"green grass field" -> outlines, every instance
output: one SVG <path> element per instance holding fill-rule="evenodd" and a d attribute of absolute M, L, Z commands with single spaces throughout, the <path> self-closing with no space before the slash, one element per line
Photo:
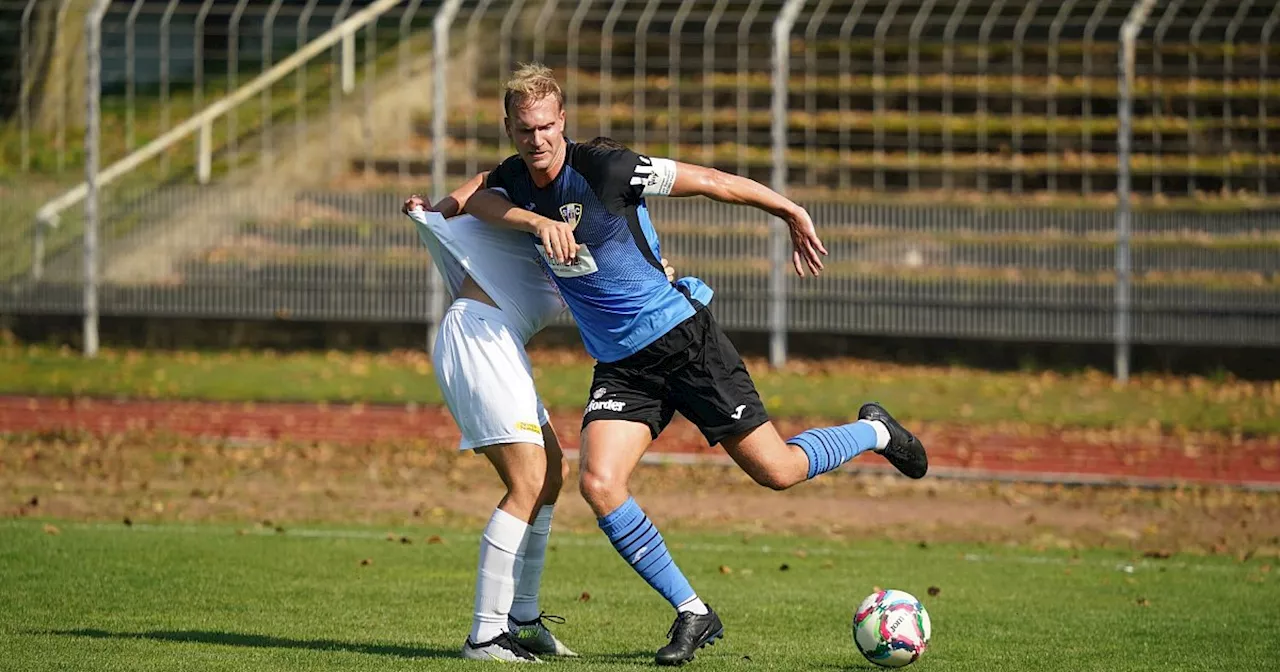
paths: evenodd
<path fill-rule="evenodd" d="M 1124 387 L 1101 373 L 993 372 L 957 367 L 900 366 L 861 361 L 798 363 L 776 372 L 759 363 L 750 364 L 763 399 L 776 417 L 847 418 L 868 397 L 882 401 L 904 420 L 987 426 L 1003 422 L 1052 428 L 1119 428 L 1170 431 L 1239 432 L 1245 436 L 1280 433 L 1280 383 L 1139 375 Z M 228 352 L 103 351 L 101 357 L 89 361 L 69 349 L 11 345 L 0 347 L 0 393 L 118 398 L 442 404 L 428 356 L 420 352 L 383 354 Z M 534 352 L 533 357 L 539 389 L 549 408 L 580 411 L 591 379 L 591 364 L 584 356 Z"/>
<path fill-rule="evenodd" d="M 469 623 L 477 537 L 475 530 L 401 529 L 414 543 L 389 542 L 381 529 L 236 529 L 231 527 L 68 523 L 24 520 L 0 522 L 0 651 L 5 651 L 0 667 L 17 670 L 472 670 L 481 666 L 454 658 Z M 871 670 L 852 646 L 848 625 L 854 605 L 877 585 L 908 590 L 924 600 L 934 621 L 934 640 L 916 670 L 1058 670 L 1071 671 L 1260 669 L 1280 655 L 1280 590 L 1268 567 L 1221 558 L 1136 560 L 1109 552 L 1043 553 L 974 546 L 845 543 L 669 533 L 668 540 L 693 584 L 726 620 L 726 639 L 701 653 L 692 670 Z M 649 667 L 671 619 L 670 609 L 621 562 L 600 535 L 555 534 L 548 560 L 542 607 L 569 619 L 557 632 L 584 657 L 552 664 L 574 670 L 618 670 Z M 436 534 L 444 543 L 425 543 Z"/>

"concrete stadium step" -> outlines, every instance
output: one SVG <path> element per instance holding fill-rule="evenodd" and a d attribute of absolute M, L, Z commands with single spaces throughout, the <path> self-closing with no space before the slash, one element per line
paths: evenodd
<path fill-rule="evenodd" d="M 790 303 L 835 309 L 890 303 L 906 308 L 1005 309 L 1030 306 L 1052 309 L 1090 308 L 1107 312 L 1114 307 L 1114 275 L 1108 272 L 1090 273 L 1005 269 L 998 272 L 963 267 L 905 268 L 892 264 L 834 264 L 819 281 L 789 281 Z M 371 262 L 343 259 L 315 260 L 302 267 L 294 260 L 279 262 L 259 260 L 249 263 L 227 258 L 189 260 L 181 265 L 184 281 L 169 286 L 198 288 L 233 287 L 247 294 L 262 293 L 254 301 L 266 300 L 272 292 L 294 295 L 293 303 L 303 304 L 322 294 L 370 296 L 381 291 L 399 295 L 427 292 L 430 267 L 424 260 Z M 1280 318 L 1280 281 L 1259 285 L 1228 278 L 1181 277 L 1136 275 L 1133 282 L 1135 313 L 1163 310 L 1178 313 L 1225 314 L 1272 322 Z M 727 310 L 761 310 L 759 297 L 769 295 L 770 273 L 752 263 L 755 259 L 694 263 L 676 256 L 672 261 L 716 288 L 716 303 Z M 820 312 L 812 316 L 820 323 L 830 324 Z M 284 306 L 289 311 L 306 312 L 298 306 Z"/>
<path fill-rule="evenodd" d="M 1114 283 L 1115 245 L 1104 240 L 1090 241 L 1039 239 L 1033 235 L 1009 236 L 931 235 L 920 233 L 908 236 L 892 229 L 856 230 L 823 227 L 824 241 L 831 253 L 826 276 L 834 282 L 865 277 L 897 278 L 910 282 L 943 281 L 1072 284 Z M 266 239 L 256 231 L 240 233 L 185 260 L 182 275 L 190 280 L 219 282 L 243 275 L 246 281 L 285 282 L 316 278 L 353 278 L 362 283 L 390 281 L 427 264 L 427 253 L 412 240 L 377 246 L 310 236 L 308 231 L 287 231 L 282 229 L 276 239 Z M 1265 290 L 1280 298 L 1280 239 L 1252 245 L 1181 245 L 1141 238 L 1134 241 L 1132 255 L 1135 282 L 1145 285 L 1233 290 Z M 684 272 L 736 276 L 767 275 L 770 267 L 761 254 L 767 243 L 767 230 L 702 228 L 679 224 L 660 227 L 665 255 Z M 400 232 L 388 229 L 389 237 Z"/>
<path fill-rule="evenodd" d="M 894 110 L 882 115 L 861 109 L 842 113 L 830 110 L 816 113 L 793 111 L 786 115 L 791 146 L 874 148 L 877 133 L 882 146 L 906 148 L 913 145 L 923 151 L 942 151 L 948 147 L 961 153 L 1010 144 L 1015 152 L 1045 152 L 1088 148 L 1095 152 L 1116 152 L 1117 117 L 1066 117 L 920 113 L 914 115 Z M 708 138 L 713 142 L 735 141 L 740 133 L 768 142 L 773 117 L 768 110 L 750 110 L 741 115 L 734 109 L 722 109 L 706 115 L 699 109 L 680 108 L 673 114 L 666 108 L 640 110 L 618 106 L 606 109 L 594 104 L 575 106 L 570 124 L 593 134 L 606 127 L 614 138 L 631 144 L 646 138 L 676 138 L 682 144 L 698 144 Z M 1280 131 L 1280 117 L 1256 118 L 1150 116 L 1134 118 L 1135 151 L 1176 155 L 1217 152 L 1229 147 L 1255 147 L 1261 133 Z M 451 111 L 448 133 L 455 138 L 471 138 L 490 143 L 504 140 L 500 100 L 479 101 L 471 109 Z M 431 119 L 416 119 L 413 130 L 421 137 L 431 136 Z"/>
<path fill-rule="evenodd" d="M 1014 95 L 1027 100 L 1074 99 L 1114 100 L 1119 94 L 1118 80 L 1113 76 L 1015 75 L 997 71 L 984 75 L 926 71 L 915 75 L 887 74 L 878 78 L 861 70 L 856 74 L 820 74 L 813 78 L 802 72 L 794 72 L 788 80 L 788 94 L 792 96 L 817 95 L 872 96 L 878 93 L 898 95 L 911 94 L 932 97 L 947 95 L 962 98 L 981 96 L 1006 97 Z M 771 94 L 773 85 L 770 71 L 766 70 L 715 72 L 709 77 L 689 73 L 673 80 L 665 74 L 648 74 L 642 77 L 618 74 L 607 77 L 598 72 L 579 70 L 570 75 L 558 71 L 557 76 L 566 92 L 591 97 L 606 93 L 616 97 L 642 95 L 648 105 L 666 105 L 670 95 L 736 94 L 741 90 L 751 94 Z M 1280 81 L 1274 77 L 1242 76 L 1230 79 L 1190 76 L 1171 72 L 1163 78 L 1144 76 L 1135 78 L 1133 93 L 1136 99 L 1155 97 L 1170 100 L 1280 101 Z M 475 82 L 475 94 L 481 97 L 500 98 L 503 83 L 494 75 Z M 1280 59 L 1280 47 L 1274 56 Z"/>
<path fill-rule="evenodd" d="M 1115 174 L 1117 159 L 1115 155 L 1102 153 L 1026 154 L 979 152 L 949 156 L 922 152 L 916 154 L 900 151 L 843 151 L 824 147 L 816 150 L 790 149 L 784 155 L 791 170 L 803 171 L 807 167 L 856 170 L 1014 173 Z M 1220 156 L 1206 156 L 1134 154 L 1130 160 L 1135 175 L 1242 176 L 1280 176 L 1280 155 L 1242 152 Z M 654 143 L 637 148 L 655 155 L 687 159 L 715 165 L 771 169 L 773 159 L 769 146 L 720 143 L 709 148 L 699 145 L 666 146 Z M 404 163 L 410 166 L 410 174 L 422 174 L 430 169 L 426 151 L 430 150 L 429 142 L 422 141 L 413 155 L 368 157 L 352 160 L 352 171 L 359 172 L 369 162 L 377 172 L 391 172 Z M 451 141 L 449 151 L 449 173 L 466 173 L 457 166 L 471 156 L 481 167 L 492 167 L 509 155 L 496 146 L 480 145 L 469 153 L 463 142 Z"/>
<path fill-rule="evenodd" d="M 815 210 L 824 240 L 834 260 L 894 261 L 907 267 L 958 266 L 977 268 L 1025 268 L 1054 271 L 1109 271 L 1114 267 L 1115 241 L 1112 231 L 1066 233 L 1053 229 L 1006 232 L 983 232 L 951 228 L 944 230 L 878 226 L 848 226 L 822 219 L 820 210 Z M 297 257 L 302 262 L 342 255 L 355 248 L 385 250 L 388 259 L 399 261 L 420 242 L 412 226 L 398 218 L 390 221 L 268 222 L 242 222 L 237 233 L 203 255 L 209 260 L 276 261 Z M 1133 268 L 1138 272 L 1196 273 L 1232 269 L 1232 273 L 1255 276 L 1260 284 L 1280 274 L 1280 231 L 1270 236 L 1226 235 L 1214 238 L 1137 233 L 1131 242 Z M 752 223 L 709 227 L 699 223 L 665 220 L 657 226 L 666 249 L 692 263 L 722 257 L 747 260 L 759 255 L 771 232 L 767 224 Z M 362 251 L 352 259 L 383 261 L 382 255 L 369 256 Z"/>

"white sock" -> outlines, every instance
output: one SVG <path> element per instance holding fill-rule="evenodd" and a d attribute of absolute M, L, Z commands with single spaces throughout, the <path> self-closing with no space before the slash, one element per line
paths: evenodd
<path fill-rule="evenodd" d="M 470 636 L 473 645 L 488 641 L 506 631 L 520 564 L 520 555 L 528 536 L 529 524 L 497 508 L 489 521 L 481 539 L 472 628 Z"/>
<path fill-rule="evenodd" d="M 539 594 L 554 509 L 553 504 L 541 507 L 529 531 L 527 547 L 523 556 L 523 565 L 519 573 L 510 615 L 515 621 L 528 622 L 540 616 Z"/>
<path fill-rule="evenodd" d="M 697 615 L 704 615 L 710 612 L 703 601 L 696 595 L 683 602 L 677 607 L 677 612 L 691 612 Z"/>
<path fill-rule="evenodd" d="M 876 446 L 875 450 L 882 450 L 886 448 L 890 440 L 890 435 L 888 429 L 882 421 L 876 420 L 859 420 L 858 423 L 867 423 L 873 428 L 876 434 Z"/>

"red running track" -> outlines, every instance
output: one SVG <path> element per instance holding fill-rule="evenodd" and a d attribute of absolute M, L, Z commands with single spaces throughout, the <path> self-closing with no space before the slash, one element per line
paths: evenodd
<path fill-rule="evenodd" d="M 1077 482 L 1178 483 L 1234 484 L 1280 490 L 1280 437 L 1236 439 L 1214 435 L 1183 437 L 1152 435 L 1136 438 L 1123 432 L 1096 431 L 1005 433 L 958 425 L 926 425 L 917 432 L 929 450 L 932 474 L 949 476 Z M 459 440 L 456 428 L 444 407 L 315 404 L 136 401 L 19 397 L 0 397 L 0 432 L 41 432 L 79 430 L 101 435 L 137 432 L 165 432 L 209 439 L 247 441 L 277 440 L 350 444 L 419 440 L 449 446 Z M 650 455 L 659 459 L 725 459 L 722 450 L 709 448 L 693 426 L 679 418 L 652 447 Z M 580 415 L 558 412 L 552 416 L 567 450 L 577 448 Z M 791 436 L 807 427 L 800 421 L 783 420 L 777 423 L 782 436 Z M 876 470 L 886 465 L 870 455 L 853 462 L 861 470 Z"/>

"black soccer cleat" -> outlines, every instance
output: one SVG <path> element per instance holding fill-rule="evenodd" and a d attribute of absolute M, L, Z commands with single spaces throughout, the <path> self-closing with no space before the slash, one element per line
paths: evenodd
<path fill-rule="evenodd" d="M 920 440 L 901 425 L 878 403 L 872 402 L 862 405 L 858 415 L 859 420 L 874 420 L 882 422 L 888 430 L 890 438 L 888 444 L 884 449 L 875 451 L 881 454 L 896 468 L 905 475 L 913 479 L 920 479 L 926 475 L 928 468 L 927 454 Z"/>
<path fill-rule="evenodd" d="M 712 644 L 723 636 L 724 628 L 717 614 L 708 605 L 708 614 L 698 615 L 691 612 L 680 612 L 668 632 L 671 642 L 656 653 L 656 661 L 657 665 L 678 666 L 693 660 L 698 649 Z"/>

